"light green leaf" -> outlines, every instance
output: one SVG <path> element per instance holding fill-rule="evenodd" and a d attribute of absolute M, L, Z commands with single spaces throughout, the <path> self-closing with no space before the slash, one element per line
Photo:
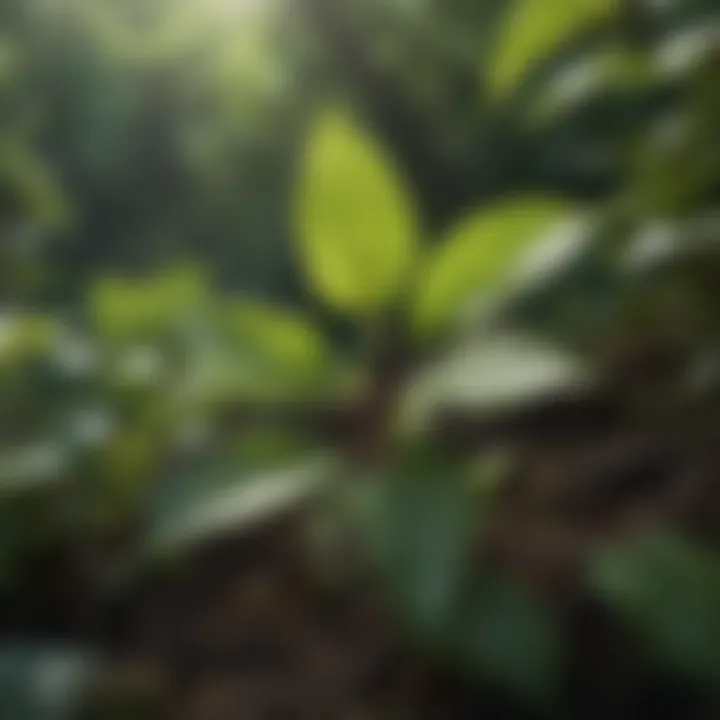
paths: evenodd
<path fill-rule="evenodd" d="M 509 334 L 501 336 L 480 338 L 461 345 L 447 357 L 419 375 L 409 386 L 400 407 L 400 423 L 407 433 L 420 432 L 443 410 L 476 414 L 504 411 L 532 403 L 545 397 L 574 390 L 590 380 L 585 369 L 571 356 L 530 337 Z"/>
<path fill-rule="evenodd" d="M 427 334 L 442 327 L 476 291 L 495 291 L 508 281 L 524 253 L 538 240 L 569 217 L 566 206 L 560 201 L 552 198 L 518 198 L 478 212 L 455 227 L 442 244 L 427 257 L 420 275 L 414 311 L 414 323 L 420 333 Z"/>
<path fill-rule="evenodd" d="M 714 22 L 711 17 L 702 22 L 698 17 L 695 23 L 685 27 L 680 26 L 659 44 L 655 52 L 655 61 L 660 71 L 665 75 L 680 79 L 685 79 L 693 72 L 706 63 L 717 48 L 717 39 L 720 26 L 716 17 Z"/>
<path fill-rule="evenodd" d="M 312 323 L 295 312 L 248 301 L 233 304 L 228 307 L 226 315 L 229 324 L 249 350 L 257 355 L 258 359 L 278 370 L 298 376 L 306 377 L 321 372 L 326 367 L 331 355 L 329 347 L 321 331 Z"/>
<path fill-rule="evenodd" d="M 0 702 L 3 720 L 69 720 L 76 716 L 91 669 L 90 658 L 78 650 L 71 649 L 21 644 L 0 647 Z"/>
<path fill-rule="evenodd" d="M 653 662 L 686 678 L 704 682 L 720 690 L 720 557 L 684 539 L 668 535 L 652 535 L 605 550 L 592 567 L 590 581 L 595 592 L 614 609 L 635 635 Z"/>
<path fill-rule="evenodd" d="M 0 312 L 0 370 L 3 366 L 26 362 L 31 358 L 41 356 L 49 353 L 57 343 L 61 333 L 61 325 L 50 316 L 33 313 L 7 312 Z"/>
<path fill-rule="evenodd" d="M 199 310 L 207 300 L 208 288 L 202 273 L 193 266 L 177 266 L 151 278 L 133 279 L 110 277 L 101 279 L 92 287 L 88 301 L 90 314 L 99 330 L 107 336 L 119 339 L 170 329 L 185 321 Z"/>
<path fill-rule="evenodd" d="M 228 533 L 246 531 L 284 512 L 308 499 L 328 482 L 336 466 L 335 462 L 328 458 L 321 458 L 310 462 L 260 471 L 236 470 L 237 478 L 220 483 L 200 477 L 190 492 L 182 492 L 170 502 L 162 502 L 157 520 L 151 530 L 147 546 L 151 554 L 176 552 Z"/>
<path fill-rule="evenodd" d="M 340 115 L 332 114 L 323 118 L 316 126 L 309 141 L 297 199 L 297 227 L 301 259 L 313 288 L 324 301 L 339 310 L 357 315 L 367 315 L 384 308 L 396 298 L 402 289 L 412 260 L 417 237 L 413 206 L 401 180 L 388 158 L 374 143 Z"/>
<path fill-rule="evenodd" d="M 496 96 L 503 96 L 513 89 L 523 78 L 527 70 L 538 62 L 546 60 L 563 44 L 571 40 L 580 33 L 611 16 L 618 4 L 618 0 L 515 0 L 509 10 L 498 40 L 498 45 L 494 59 L 490 64 L 487 80 L 489 91 Z"/>

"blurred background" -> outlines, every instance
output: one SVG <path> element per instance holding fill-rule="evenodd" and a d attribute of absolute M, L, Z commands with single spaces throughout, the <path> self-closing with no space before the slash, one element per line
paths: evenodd
<path fill-rule="evenodd" d="M 720 8 L 709 0 L 0 0 L 0 717 L 4 720 L 295 720 L 518 718 L 720 718 Z"/>

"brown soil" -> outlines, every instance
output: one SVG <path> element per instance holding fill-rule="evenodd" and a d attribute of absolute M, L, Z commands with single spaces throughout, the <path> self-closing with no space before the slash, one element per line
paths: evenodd
<path fill-rule="evenodd" d="M 105 679 L 99 682 L 89 718 L 141 720 L 460 720 L 473 718 L 531 720 L 532 713 L 469 678 L 460 679 L 413 647 L 366 577 L 331 585 L 318 576 L 316 560 L 309 554 L 304 514 L 298 513 L 246 537 L 230 538 L 198 551 L 175 570 L 144 584 L 132 596 L 107 602 L 68 580 L 77 567 L 57 564 L 33 571 L 34 580 L 54 589 L 31 594 L 39 599 L 36 607 L 22 603 L 5 611 L 2 632 L 60 633 L 93 642 L 105 655 Z M 555 433 L 556 416 L 533 416 L 533 430 L 515 446 L 522 461 L 507 487 L 485 552 L 486 558 L 521 575 L 552 603 L 562 621 L 571 653 L 563 720 L 647 719 L 710 720 L 720 717 L 720 703 L 698 691 L 652 674 L 629 641 L 598 604 L 583 591 L 580 576 L 588 555 L 607 539 L 628 536 L 653 526 L 675 527 L 714 545 L 720 538 L 720 423 L 714 408 L 698 407 L 666 413 L 636 410 L 629 413 L 604 415 L 600 422 L 579 423 L 576 435 L 563 426 Z"/>

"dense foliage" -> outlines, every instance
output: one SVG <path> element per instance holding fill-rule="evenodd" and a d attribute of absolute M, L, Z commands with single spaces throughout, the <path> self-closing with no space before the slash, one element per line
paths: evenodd
<path fill-rule="evenodd" d="M 38 562 L 63 558 L 102 594 L 143 585 L 144 578 L 218 537 L 245 534 L 300 506 L 322 530 L 314 546 L 321 567 L 330 549 L 351 544 L 354 563 L 368 571 L 407 641 L 456 673 L 506 694 L 521 707 L 550 713 L 565 708 L 572 657 L 566 624 L 567 583 L 606 609 L 651 672 L 714 694 L 720 687 L 720 568 L 717 555 L 718 515 L 690 523 L 649 503 L 588 520 L 568 488 L 559 504 L 512 488 L 553 482 L 553 463 L 565 462 L 557 483 L 621 473 L 639 441 L 665 472 L 672 447 L 699 460 L 676 485 L 693 488 L 692 472 L 719 475 L 716 425 L 720 382 L 718 269 L 720 265 L 720 18 L 713 0 L 644 3 L 604 0 L 257 2 L 239 0 L 4 0 L 0 15 L 0 586 L 8 608 L 42 588 Z M 0 688 L 11 719 L 58 717 L 92 664 L 78 651 L 12 642 L 0 654 Z M 43 666 L 54 662 L 67 682 L 42 690 Z M 572 557 L 570 579 L 558 580 L 557 543 Z M 510 550 L 529 531 L 537 559 Z M 594 430 L 598 408 L 613 418 Z"/>

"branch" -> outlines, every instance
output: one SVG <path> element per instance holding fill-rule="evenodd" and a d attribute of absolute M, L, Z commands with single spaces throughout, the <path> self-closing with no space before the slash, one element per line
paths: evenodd
<path fill-rule="evenodd" d="M 429 434 L 432 439 L 459 455 L 471 455 L 498 444 L 532 441 L 555 442 L 586 439 L 615 430 L 627 420 L 624 404 L 616 400 L 587 396 L 574 397 L 549 399 L 531 407 L 492 416 L 452 412 L 441 413 L 434 422 Z M 356 455 L 359 451 L 368 450 L 368 439 L 377 438 L 378 432 L 389 434 L 378 417 L 382 409 L 364 402 L 341 404 L 325 403 L 312 404 L 296 403 L 247 403 L 228 408 L 219 418 L 223 434 L 232 434 L 259 426 L 267 426 L 299 433 L 333 445 Z"/>

